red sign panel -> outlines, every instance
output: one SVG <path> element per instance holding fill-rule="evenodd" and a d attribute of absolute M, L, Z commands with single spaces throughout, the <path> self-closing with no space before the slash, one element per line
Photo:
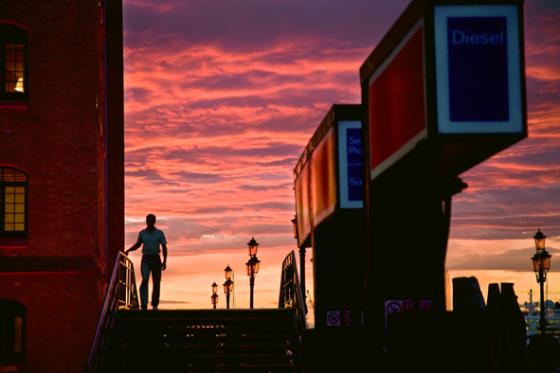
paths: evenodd
<path fill-rule="evenodd" d="M 305 241 L 311 230 L 310 213 L 310 198 L 309 194 L 310 186 L 310 169 L 309 164 L 305 164 L 295 182 L 296 211 L 298 235 L 299 244 Z"/>
<path fill-rule="evenodd" d="M 312 193 L 313 225 L 316 226 L 333 212 L 336 206 L 337 192 L 336 166 L 335 155 L 335 141 L 334 130 L 331 128 L 315 149 L 313 153 L 311 163 Z"/>
<path fill-rule="evenodd" d="M 413 148 L 418 141 L 427 135 L 424 78 L 424 41 L 422 24 L 421 23 L 408 34 L 387 59 L 374 73 L 369 82 L 368 104 L 370 153 L 371 179 L 375 178 Z"/>

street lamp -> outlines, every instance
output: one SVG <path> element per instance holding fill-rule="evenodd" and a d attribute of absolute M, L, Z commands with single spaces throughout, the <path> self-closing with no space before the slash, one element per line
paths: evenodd
<path fill-rule="evenodd" d="M 256 256 L 259 244 L 255 239 L 253 236 L 250 241 L 246 244 L 248 245 L 249 256 L 252 257 Z"/>
<path fill-rule="evenodd" d="M 225 277 L 226 281 L 223 284 L 224 292 L 226 295 L 226 308 L 229 309 L 230 307 L 230 295 L 233 291 L 233 287 L 234 283 L 232 279 L 232 274 L 233 270 L 231 269 L 229 265 L 227 265 L 224 271 L 225 273 Z"/>
<path fill-rule="evenodd" d="M 216 306 L 218 302 L 218 297 L 217 290 L 218 286 L 214 281 L 213 284 L 211 286 L 212 289 L 211 302 L 213 306 L 213 309 L 216 309 Z"/>
<path fill-rule="evenodd" d="M 254 286 L 255 276 L 258 272 L 260 265 L 260 261 L 256 256 L 259 243 L 252 237 L 250 241 L 247 243 L 249 252 L 249 259 L 246 264 L 247 274 L 250 278 L 250 309 L 253 309 L 254 299 Z"/>
<path fill-rule="evenodd" d="M 544 284 L 546 281 L 546 275 L 551 266 L 551 255 L 545 250 L 545 241 L 546 237 L 539 229 L 534 237 L 535 242 L 536 252 L 532 258 L 533 268 L 536 275 L 536 279 L 540 286 L 540 323 L 541 333 L 545 334 L 546 330 L 545 309 L 544 288 Z"/>

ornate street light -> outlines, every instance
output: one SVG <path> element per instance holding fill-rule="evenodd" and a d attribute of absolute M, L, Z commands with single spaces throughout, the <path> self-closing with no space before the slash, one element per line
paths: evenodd
<path fill-rule="evenodd" d="M 231 269 L 229 265 L 228 264 L 224 271 L 225 273 L 225 278 L 226 280 L 223 285 L 224 292 L 226 295 L 226 308 L 229 309 L 230 307 L 230 294 L 233 292 L 234 284 L 232 277 L 233 270 Z"/>
<path fill-rule="evenodd" d="M 247 243 L 249 252 L 249 256 L 252 257 L 256 256 L 259 244 L 255 239 L 253 236 L 250 241 Z"/>
<path fill-rule="evenodd" d="M 218 296 L 217 292 L 218 286 L 214 281 L 213 284 L 211 286 L 212 289 L 211 302 L 213 306 L 213 309 L 216 309 L 216 306 L 218 302 Z"/>
<path fill-rule="evenodd" d="M 250 258 L 248 262 L 246 263 L 247 269 L 247 275 L 250 276 L 257 274 L 259 270 L 260 264 L 260 260 L 255 256 L 251 258 Z"/>
<path fill-rule="evenodd" d="M 538 229 L 538 230 L 534 237 L 536 250 L 544 250 L 545 248 L 545 244 L 546 236 L 542 233 L 540 229 Z"/>
<path fill-rule="evenodd" d="M 551 255 L 545 250 L 545 241 L 546 237 L 539 229 L 534 237 L 536 252 L 532 257 L 533 269 L 536 275 L 536 279 L 540 286 L 540 327 L 542 335 L 546 333 L 545 307 L 544 290 L 544 284 L 546 280 L 547 273 L 550 269 L 551 265 Z"/>
<path fill-rule="evenodd" d="M 259 243 L 253 238 L 247 243 L 249 252 L 249 259 L 246 264 L 247 274 L 250 278 L 250 309 L 253 309 L 254 299 L 254 288 L 255 276 L 258 272 L 260 265 L 260 261 L 256 256 Z"/>

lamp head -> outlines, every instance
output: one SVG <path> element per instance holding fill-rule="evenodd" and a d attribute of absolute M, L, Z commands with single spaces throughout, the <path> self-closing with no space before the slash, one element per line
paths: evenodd
<path fill-rule="evenodd" d="M 249 256 L 252 257 L 256 256 L 259 244 L 254 238 L 253 236 L 250 241 L 247 243 L 249 252 Z"/>
<path fill-rule="evenodd" d="M 537 251 L 546 249 L 545 248 L 545 245 L 546 235 L 543 234 L 539 228 L 537 232 L 534 236 L 535 244 L 535 246 Z"/>

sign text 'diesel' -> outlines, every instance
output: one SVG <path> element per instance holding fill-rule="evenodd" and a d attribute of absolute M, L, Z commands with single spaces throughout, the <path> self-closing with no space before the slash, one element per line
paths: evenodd
<path fill-rule="evenodd" d="M 471 5 L 467 6 L 435 6 L 435 41 L 438 132 L 444 134 L 521 133 L 523 128 L 519 39 L 519 29 L 517 7 L 513 5 Z"/>

